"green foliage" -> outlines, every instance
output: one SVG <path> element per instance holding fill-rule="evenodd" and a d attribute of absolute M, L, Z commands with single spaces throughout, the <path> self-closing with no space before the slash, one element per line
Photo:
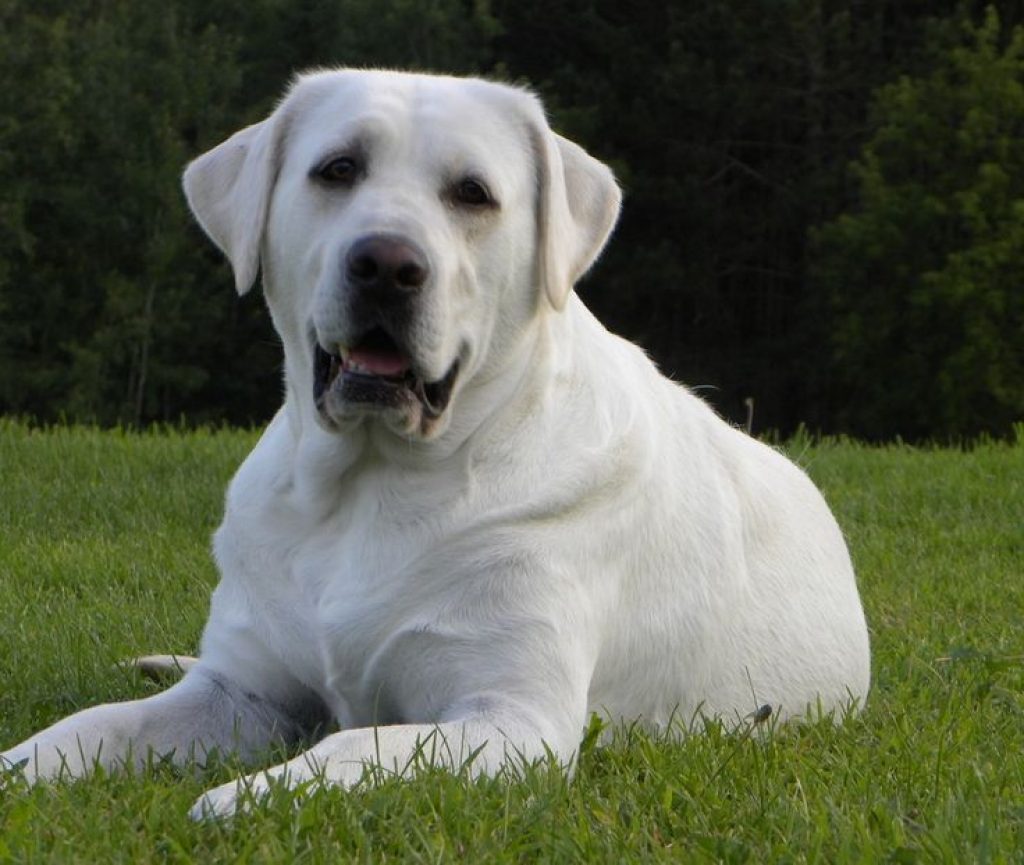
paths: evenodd
<path fill-rule="evenodd" d="M 865 132 L 864 108 L 872 91 L 898 71 L 915 63 L 924 11 L 874 2 L 851 7 L 812 0 L 672 4 L 558 0 L 540 16 L 532 4 L 510 3 L 496 7 L 507 32 L 500 54 L 515 58 L 509 65 L 542 89 L 558 126 L 613 163 L 625 187 L 625 209 L 617 234 L 596 274 L 580 290 L 603 319 L 647 347 L 665 372 L 693 385 L 711 385 L 703 394 L 734 421 L 743 420 L 745 397 L 755 398 L 757 428 L 794 428 L 801 420 L 815 428 L 838 429 L 825 404 L 831 371 L 829 314 L 807 278 L 807 229 L 845 206 L 844 169 Z M 941 15 L 950 4 L 930 4 L 928 14 Z"/>
<path fill-rule="evenodd" d="M 267 327 L 253 303 L 246 319 L 227 292 L 206 293 L 210 256 L 205 261 L 179 191 L 178 174 L 199 141 L 214 142 L 232 127 L 226 106 L 237 99 L 238 73 L 231 57 L 233 42 L 197 20 L 192 4 L 148 4 L 78 0 L 47 16 L 15 3 L 4 32 L 12 50 L 0 53 L 3 78 L 23 85 L 4 89 L 2 113 L 12 129 L 4 173 L 12 193 L 6 213 L 0 289 L 4 314 L 0 327 L 0 407 L 43 418 L 69 417 L 111 423 L 176 417 L 187 411 L 195 418 L 247 415 L 232 403 L 248 400 L 246 367 L 267 340 Z M 272 401 L 265 400 L 252 417 L 263 415 Z"/>
<path fill-rule="evenodd" d="M 1004 27 L 995 8 L 990 8 L 982 25 L 965 24 L 952 46 L 946 29 L 935 27 L 930 43 L 936 60 L 926 75 L 901 78 L 880 90 L 872 108 L 875 131 L 853 168 L 859 190 L 858 205 L 819 231 L 818 277 L 822 290 L 830 292 L 836 311 L 835 346 L 845 399 L 842 426 L 858 434 L 879 437 L 897 429 L 908 437 L 945 437 L 987 430 L 1007 434 L 1012 423 L 1024 416 L 1024 149 L 1024 27 Z"/>
<path fill-rule="evenodd" d="M 823 488 L 850 543 L 872 635 L 873 685 L 864 712 L 834 725 L 827 719 L 783 726 L 746 720 L 735 730 L 711 723 L 698 735 L 675 740 L 592 721 L 572 780 L 544 764 L 524 770 L 522 778 L 469 780 L 430 770 L 413 782 L 388 781 L 349 793 L 335 790 L 298 800 L 282 790 L 253 814 L 222 824 L 192 824 L 186 810 L 206 786 L 227 781 L 238 768 L 226 762 L 193 774 L 159 766 L 139 775 L 106 774 L 81 783 L 28 789 L 0 780 L 0 862 L 337 862 L 342 861 L 587 862 L 1021 862 L 1024 853 L 1024 690 L 1024 588 L 1019 575 L 1024 549 L 1024 432 L 1016 444 L 978 443 L 967 452 L 801 439 L 786 446 Z M 195 650 L 214 577 L 207 539 L 219 516 L 224 482 L 255 441 L 254 432 L 153 430 L 143 435 L 65 427 L 43 432 L 0 420 L 0 710 L 0 746 L 7 746 L 66 713 L 100 701 L 146 696 L 157 688 L 117 665 L 121 659 L 157 650 Z"/>
<path fill-rule="evenodd" d="M 529 82 L 544 95 L 556 127 L 614 165 L 626 192 L 626 209 L 610 251 L 580 290 L 609 326 L 644 345 L 667 373 L 699 387 L 731 419 L 743 421 L 747 396 L 755 398 L 755 428 L 810 428 L 912 438 L 1006 431 L 1022 415 L 1019 268 L 1019 38 L 1013 35 L 1024 14 L 1014 3 L 965 30 L 958 21 L 978 15 L 977 3 L 896 4 L 873 0 L 851 6 L 812 0 L 729 0 L 716 4 L 561 0 L 191 0 L 163 4 L 133 0 L 4 0 L 0 10 L 0 106 L 0 413 L 115 423 L 263 421 L 279 402 L 281 360 L 257 293 L 237 301 L 224 263 L 187 216 L 177 180 L 186 160 L 268 112 L 295 71 L 318 65 L 393 66 L 490 75 Z"/>

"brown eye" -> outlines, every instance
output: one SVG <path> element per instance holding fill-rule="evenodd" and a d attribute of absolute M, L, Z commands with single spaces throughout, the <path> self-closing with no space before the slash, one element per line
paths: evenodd
<path fill-rule="evenodd" d="M 317 177 L 325 182 L 333 184 L 350 184 L 354 182 L 359 172 L 359 167 L 355 159 L 348 157 L 337 157 L 323 164 L 316 172 Z"/>
<path fill-rule="evenodd" d="M 493 206 L 494 202 L 487 188 L 478 180 L 471 178 L 467 178 L 458 182 L 454 189 L 454 198 L 458 203 L 473 207 Z"/>

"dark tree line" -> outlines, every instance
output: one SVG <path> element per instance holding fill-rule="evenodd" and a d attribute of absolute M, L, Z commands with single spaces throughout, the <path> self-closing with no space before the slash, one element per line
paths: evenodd
<path fill-rule="evenodd" d="M 713 4 L 635 0 L 227 0 L 0 0 L 0 354 L 0 412 L 107 423 L 261 421 L 280 401 L 280 350 L 256 294 L 237 300 L 224 264 L 189 220 L 177 181 L 185 161 L 268 111 L 294 71 L 314 65 L 377 65 L 483 74 L 529 83 L 544 96 L 556 127 L 614 166 L 627 194 L 624 216 L 607 256 L 579 290 L 607 324 L 644 345 L 666 373 L 696 387 L 727 416 L 741 421 L 747 397 L 755 401 L 755 428 L 788 431 L 798 425 L 868 437 L 938 438 L 1005 432 L 1024 417 L 1024 31 L 1022 6 L 905 0 L 728 0 Z"/>

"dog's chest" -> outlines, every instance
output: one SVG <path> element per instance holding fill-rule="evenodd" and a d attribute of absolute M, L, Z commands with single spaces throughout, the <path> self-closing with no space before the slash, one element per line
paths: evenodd
<path fill-rule="evenodd" d="M 315 522 L 291 512 L 284 501 L 268 502 L 256 533 L 251 531 L 253 522 L 226 524 L 218 540 L 218 551 L 224 571 L 242 579 L 253 630 L 294 677 L 321 695 L 343 724 L 372 722 L 381 685 L 379 660 L 399 633 L 422 624 L 439 604 L 443 591 L 430 576 L 436 570 L 425 566 L 456 530 L 465 511 L 457 496 L 444 496 L 432 502 L 417 500 L 415 487 L 406 486 L 404 495 L 390 483 L 353 483 L 327 516 Z"/>

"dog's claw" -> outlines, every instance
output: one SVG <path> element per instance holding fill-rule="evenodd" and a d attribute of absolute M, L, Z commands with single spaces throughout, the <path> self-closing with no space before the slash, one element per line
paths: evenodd
<path fill-rule="evenodd" d="M 229 819 L 240 814 L 248 813 L 269 791 L 269 782 L 258 774 L 237 780 L 208 790 L 196 800 L 189 813 L 191 819 L 198 822 Z"/>
<path fill-rule="evenodd" d="M 160 654 L 136 657 L 123 662 L 124 666 L 134 669 L 147 678 L 157 682 L 164 682 L 168 680 L 180 678 L 198 663 L 198 658 L 190 656 L 171 654 Z"/>

